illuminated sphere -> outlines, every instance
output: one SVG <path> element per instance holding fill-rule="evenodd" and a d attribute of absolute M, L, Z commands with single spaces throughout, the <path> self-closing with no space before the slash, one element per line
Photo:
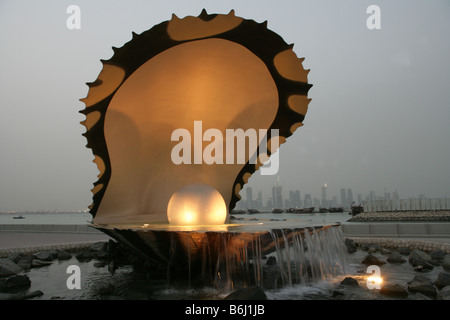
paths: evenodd
<path fill-rule="evenodd" d="M 187 226 L 192 225 L 211 225 L 224 224 L 227 216 L 227 210 L 225 202 L 221 194 L 215 189 L 205 184 L 198 183 L 196 184 L 190 184 L 181 188 L 172 195 L 169 201 L 167 212 L 168 219 L 170 224 Z"/>

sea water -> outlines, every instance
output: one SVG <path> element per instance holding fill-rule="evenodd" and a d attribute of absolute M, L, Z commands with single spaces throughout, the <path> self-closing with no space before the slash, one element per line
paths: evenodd
<path fill-rule="evenodd" d="M 87 212 L 69 212 L 47 213 L 23 213 L 17 212 L 15 213 L 0 213 L 0 224 L 56 224 L 89 224 L 92 220 L 92 215 Z M 277 219 L 281 220 L 286 219 L 294 219 L 299 220 L 331 223 L 338 222 L 345 222 L 352 217 L 348 212 L 336 213 L 322 213 L 300 214 L 286 213 L 278 214 L 268 213 L 246 214 L 242 214 L 234 215 L 238 218 L 253 219 Z M 24 219 L 16 219 L 20 216 L 24 217 Z"/>
<path fill-rule="evenodd" d="M 69 212 L 47 213 L 22 213 L 19 212 L 15 213 L 0 213 L 0 224 L 34 224 L 51 225 L 70 224 L 74 224 L 78 225 L 83 224 L 89 224 L 92 220 L 92 215 L 87 212 Z M 18 219 L 18 217 L 23 217 L 22 219 Z"/>

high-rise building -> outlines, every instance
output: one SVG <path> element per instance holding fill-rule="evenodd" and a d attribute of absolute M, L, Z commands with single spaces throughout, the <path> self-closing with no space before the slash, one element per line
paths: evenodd
<path fill-rule="evenodd" d="M 273 196 L 274 196 L 273 201 L 274 208 L 283 208 L 284 206 L 284 204 L 282 194 L 282 188 L 281 186 L 277 186 L 272 188 L 272 192 Z"/>
<path fill-rule="evenodd" d="M 304 200 L 304 206 L 305 208 L 312 207 L 312 199 L 310 194 L 306 194 Z"/>
<path fill-rule="evenodd" d="M 385 200 L 390 201 L 391 199 L 391 194 L 388 192 L 386 192 L 385 195 Z"/>
<path fill-rule="evenodd" d="M 285 199 L 284 202 L 284 208 L 287 208 L 285 209 L 293 207 L 292 204 L 291 200 L 289 199 Z"/>
<path fill-rule="evenodd" d="M 321 203 L 323 207 L 327 207 L 328 206 L 327 201 L 327 184 L 325 183 L 323 187 L 322 185 L 322 199 Z"/>
<path fill-rule="evenodd" d="M 352 205 L 353 201 L 353 196 L 352 191 L 349 187 L 347 190 L 347 207 L 350 207 Z"/>
<path fill-rule="evenodd" d="M 246 191 L 247 199 L 247 208 L 253 208 L 253 204 L 252 189 L 251 187 L 247 187 Z"/>
<path fill-rule="evenodd" d="M 272 210 L 274 208 L 273 204 L 272 199 L 270 196 L 267 201 L 267 208 L 268 210 Z"/>
<path fill-rule="evenodd" d="M 341 196 L 341 204 L 343 208 L 347 207 L 347 199 L 346 195 L 345 188 L 341 188 L 340 192 Z"/>
<path fill-rule="evenodd" d="M 291 207 L 295 208 L 299 208 L 301 207 L 301 203 L 300 192 L 299 190 L 294 190 L 296 191 L 290 191 L 289 195 L 290 205 Z"/>
<path fill-rule="evenodd" d="M 256 201 L 256 209 L 260 210 L 260 208 L 261 210 L 263 206 L 262 201 L 262 191 L 258 191 L 258 195 Z"/>
<path fill-rule="evenodd" d="M 331 204 L 332 207 L 336 207 L 338 206 L 337 202 L 338 204 L 337 200 L 337 196 L 333 196 Z"/>
<path fill-rule="evenodd" d="M 392 199 L 395 200 L 399 200 L 399 196 L 397 190 L 395 190 L 392 194 Z"/>
<path fill-rule="evenodd" d="M 321 203 L 319 199 L 318 198 L 314 198 L 313 201 L 313 205 L 315 208 L 319 208 Z"/>
<path fill-rule="evenodd" d="M 273 208 L 277 208 L 276 201 L 276 191 L 275 187 L 272 187 L 272 194 L 271 201 L 272 199 L 271 203 Z"/>

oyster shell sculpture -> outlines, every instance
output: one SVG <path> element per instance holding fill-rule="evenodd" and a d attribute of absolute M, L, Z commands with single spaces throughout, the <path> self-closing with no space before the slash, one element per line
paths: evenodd
<path fill-rule="evenodd" d="M 88 129 L 84 134 L 95 157 L 94 161 L 100 172 L 93 188 L 93 204 L 89 207 L 95 225 L 153 224 L 169 222 L 167 212 L 170 199 L 179 190 L 190 185 L 203 184 L 220 192 L 229 213 L 240 198 L 239 192 L 252 174 L 262 165 L 262 158 L 277 151 L 271 149 L 272 129 L 278 129 L 280 145 L 302 124 L 310 101 L 306 96 L 311 86 L 307 80 L 309 70 L 305 70 L 293 50 L 279 35 L 267 29 L 267 22 L 261 23 L 235 16 L 233 11 L 226 15 L 208 14 L 204 9 L 198 17 L 188 16 L 182 19 L 173 15 L 172 19 L 161 23 L 139 35 L 134 33 L 132 39 L 120 48 L 113 48 L 114 54 L 110 60 L 102 60 L 103 67 L 96 81 L 89 83 L 88 97 L 81 99 L 87 107 L 81 111 L 87 118 L 81 123 Z M 208 129 L 219 130 L 223 137 L 223 155 L 218 147 L 214 159 L 225 159 L 226 130 L 267 129 L 266 139 L 260 139 L 256 148 L 249 148 L 244 161 L 207 163 L 195 156 L 211 143 L 203 134 Z M 179 141 L 172 138 L 176 129 L 184 129 L 192 138 L 191 163 L 174 163 L 172 155 Z M 256 154 L 260 156 L 255 164 L 248 160 Z M 189 149 L 179 153 L 190 160 Z M 260 150 L 268 150 L 265 155 Z"/>

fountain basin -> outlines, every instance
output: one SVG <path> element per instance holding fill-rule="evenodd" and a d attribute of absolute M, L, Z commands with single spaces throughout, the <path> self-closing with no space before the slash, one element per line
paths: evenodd
<path fill-rule="evenodd" d="M 305 249 L 304 237 L 311 238 L 312 234 L 322 233 L 326 230 L 340 225 L 339 223 L 323 224 L 296 219 L 285 219 L 281 220 L 269 219 L 242 219 L 227 224 L 212 226 L 173 226 L 166 224 L 138 225 L 92 225 L 97 229 L 126 245 L 132 250 L 149 261 L 165 266 L 169 277 L 180 279 L 201 279 L 202 285 L 214 285 L 225 282 L 229 285 L 240 279 L 245 283 L 262 285 L 263 280 L 263 259 L 266 255 L 273 254 L 277 257 L 279 264 L 304 263 L 304 257 L 299 257 Z M 290 266 L 285 266 L 285 270 L 279 271 L 291 274 Z M 291 275 L 286 275 L 286 279 L 292 279 Z M 289 257 L 289 252 L 290 248 L 294 250 Z"/>

